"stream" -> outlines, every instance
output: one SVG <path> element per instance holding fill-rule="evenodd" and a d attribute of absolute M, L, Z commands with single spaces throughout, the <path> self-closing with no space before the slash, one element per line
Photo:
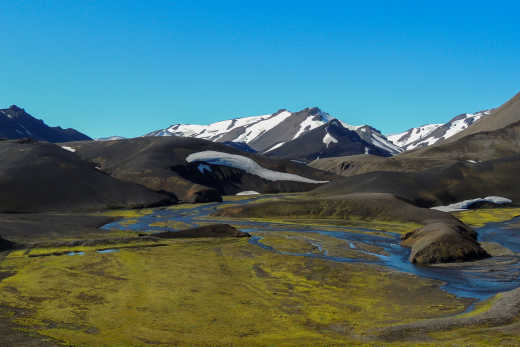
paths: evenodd
<path fill-rule="evenodd" d="M 178 209 L 157 209 L 151 214 L 137 218 L 136 223 L 129 223 L 122 220 L 108 224 L 101 228 L 108 230 L 113 229 L 140 231 L 176 231 L 175 229 L 149 225 L 159 222 L 181 222 L 188 226 L 195 227 L 200 223 L 224 223 L 236 225 L 243 231 L 251 234 L 250 243 L 270 251 L 292 256 L 301 256 L 318 258 L 338 262 L 373 264 L 387 267 L 399 271 L 444 282 L 442 289 L 459 297 L 471 298 L 481 301 L 501 292 L 507 291 L 520 287 L 520 254 L 495 257 L 476 262 L 460 263 L 455 266 L 418 266 L 407 261 L 411 250 L 400 246 L 400 234 L 359 228 L 335 226 L 327 230 L 320 226 L 296 225 L 283 225 L 275 223 L 217 219 L 212 219 L 210 215 L 220 206 L 231 204 L 247 204 L 259 198 L 251 198 L 245 200 L 206 204 L 192 208 Z M 370 260 L 359 257 L 354 258 L 329 256 L 326 248 L 317 241 L 311 242 L 320 252 L 299 253 L 283 252 L 262 243 L 262 235 L 268 232 L 281 232 L 297 232 L 303 236 L 307 233 L 319 234 L 343 240 L 350 250 L 370 255 Z M 496 243 L 515 252 L 520 253 L 520 229 L 518 225 L 520 217 L 501 223 L 490 223 L 481 228 L 476 229 L 479 235 L 479 241 Z M 381 252 L 373 253 L 362 250 L 355 244 L 379 248 Z"/>

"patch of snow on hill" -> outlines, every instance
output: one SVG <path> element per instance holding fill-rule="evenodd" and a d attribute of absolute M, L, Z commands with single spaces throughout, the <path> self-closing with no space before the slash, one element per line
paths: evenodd
<path fill-rule="evenodd" d="M 254 191 L 242 191 L 244 192 L 240 192 L 235 195 L 238 196 L 245 196 L 254 195 L 258 195 L 261 193 Z"/>
<path fill-rule="evenodd" d="M 248 127 L 245 133 L 241 134 L 240 136 L 232 141 L 249 143 L 262 134 L 271 129 L 275 127 L 282 122 L 292 115 L 292 113 L 288 111 L 282 111 L 280 113 L 258 122 Z"/>
<path fill-rule="evenodd" d="M 323 139 L 323 143 L 326 144 L 327 149 L 331 143 L 338 143 L 338 140 L 336 139 L 328 133 L 328 131 L 327 130 L 326 134 Z"/>
<path fill-rule="evenodd" d="M 329 115 L 327 113 L 321 112 L 320 114 L 316 115 L 312 115 L 308 117 L 302 122 L 300 123 L 300 127 L 297 133 L 294 135 L 293 140 L 297 138 L 305 133 L 321 126 L 326 123 L 331 119 Z"/>
<path fill-rule="evenodd" d="M 280 147 L 285 144 L 285 142 L 281 142 L 273 146 L 264 152 L 263 152 L 264 154 L 274 150 Z"/>
<path fill-rule="evenodd" d="M 73 148 L 68 146 L 61 146 L 61 148 L 70 152 L 76 152 L 76 149 Z"/>
<path fill-rule="evenodd" d="M 253 160 L 244 156 L 215 151 L 203 151 L 190 154 L 186 158 L 186 162 L 203 162 L 214 165 L 218 165 L 236 168 L 270 181 L 290 181 L 317 184 L 326 183 L 329 181 L 318 181 L 306 178 L 298 175 L 275 171 L 267 169 L 261 166 Z"/>
<path fill-rule="evenodd" d="M 402 147 L 414 142 L 422 139 L 438 128 L 444 124 L 429 124 L 419 127 L 410 129 L 410 130 L 401 133 L 388 135 L 387 138 L 394 144 Z M 407 138 L 404 136 L 408 134 Z"/>
<path fill-rule="evenodd" d="M 464 201 L 444 206 L 439 206 L 430 208 L 432 209 L 445 212 L 450 212 L 463 211 L 468 209 L 472 205 L 476 203 L 483 202 L 488 202 L 500 205 L 508 204 L 512 203 L 512 200 L 503 197 L 495 196 L 490 196 L 485 198 L 478 198 Z"/>
<path fill-rule="evenodd" d="M 163 131 L 156 135 L 163 136 L 173 136 L 194 137 L 211 140 L 216 140 L 235 128 L 250 125 L 270 117 L 272 115 L 261 115 L 259 116 L 255 116 L 245 117 L 221 121 L 209 124 L 210 125 L 184 124 L 176 124 L 169 127 L 165 132 Z"/>

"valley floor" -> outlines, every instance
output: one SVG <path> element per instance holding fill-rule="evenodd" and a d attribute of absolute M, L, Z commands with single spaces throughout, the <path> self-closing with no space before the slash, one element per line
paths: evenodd
<path fill-rule="evenodd" d="M 179 345 L 202 346 L 327 345 L 450 346 L 520 346 L 520 322 L 513 321 L 496 328 L 477 321 L 473 326 L 453 328 L 384 333 L 401 324 L 412 324 L 426 319 L 469 315 L 464 313 L 475 301 L 458 297 L 441 289 L 443 283 L 371 264 L 328 261 L 319 257 L 293 256 L 289 254 L 322 252 L 315 242 L 327 247 L 329 255 L 359 257 L 370 260 L 370 254 L 355 255 L 351 248 L 336 239 L 314 234 L 303 237 L 287 231 L 263 234 L 263 244 L 282 252 L 273 252 L 240 238 L 146 241 L 123 239 L 136 232 L 95 230 L 94 226 L 103 218 L 126 217 L 130 224 L 137 218 L 152 211 L 129 211 L 94 217 L 84 230 L 90 238 L 98 238 L 104 233 L 113 240 L 111 245 L 93 244 L 61 244 L 58 236 L 45 243 L 43 237 L 33 249 L 16 250 L 3 254 L 0 260 L 0 304 L 4 308 L 0 323 L 0 335 L 11 345 L 44 346 L 53 345 L 94 346 L 166 346 Z M 470 315 L 477 315 L 487 311 L 494 303 L 493 298 L 478 305 Z M 484 222 L 492 217 L 475 213 L 462 216 L 475 222 Z M 64 238 L 68 242 L 78 235 L 71 230 Z M 393 227 L 388 224 L 380 227 L 386 229 Z"/>

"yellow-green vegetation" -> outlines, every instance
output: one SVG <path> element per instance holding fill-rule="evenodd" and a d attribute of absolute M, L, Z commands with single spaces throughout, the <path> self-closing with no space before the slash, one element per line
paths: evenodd
<path fill-rule="evenodd" d="M 375 246 L 371 246 L 366 244 L 355 242 L 354 249 L 350 248 L 349 241 L 344 240 L 316 233 L 309 232 L 304 234 L 297 232 L 257 232 L 256 235 L 261 236 L 261 243 L 271 247 L 278 251 L 285 252 L 296 253 L 298 254 L 305 253 L 324 254 L 325 250 L 328 256 L 351 258 L 360 258 L 372 260 L 377 260 L 376 256 L 368 255 L 360 251 L 364 251 L 383 254 L 383 250 Z"/>
<path fill-rule="evenodd" d="M 209 203 L 183 203 L 179 204 L 173 205 L 167 207 L 168 210 L 176 210 L 189 209 L 193 208 L 200 207 L 207 205 Z"/>
<path fill-rule="evenodd" d="M 339 263 L 314 258 L 280 255 L 250 244 L 244 239 L 201 239 L 197 240 L 168 240 L 165 247 L 124 249 L 116 253 L 102 254 L 87 252 L 82 256 L 30 257 L 26 255 L 8 256 L 0 265 L 0 269 L 14 274 L 0 282 L 0 304 L 12 308 L 16 323 L 74 346 L 160 346 L 183 345 L 197 346 L 218 345 L 270 346 L 299 345 L 366 345 L 366 340 L 360 337 L 381 327 L 462 312 L 470 303 L 439 290 L 440 283 L 370 265 Z M 421 343 L 398 341 L 392 345 L 421 345 Z M 439 345 L 434 340 L 423 345 Z M 296 249 L 302 246 L 295 243 L 290 246 Z"/>
<path fill-rule="evenodd" d="M 121 242 L 106 244 L 104 245 L 101 243 L 95 246 L 70 246 L 48 247 L 38 247 L 26 249 L 21 249 L 10 252 L 7 258 L 12 258 L 28 256 L 31 257 L 37 257 L 53 255 L 61 255 L 73 252 L 94 252 L 98 250 L 130 248 L 156 246 L 159 242 L 151 241 L 139 241 L 125 242 L 122 240 Z"/>
<path fill-rule="evenodd" d="M 154 210 L 152 209 L 130 209 L 126 210 L 123 209 L 119 210 L 110 210 L 98 213 L 95 215 L 100 215 L 112 217 L 133 218 L 138 218 L 147 215 L 152 214 Z"/>
<path fill-rule="evenodd" d="M 474 309 L 467 313 L 461 315 L 458 317 L 465 317 L 463 318 L 473 317 L 481 314 L 489 310 L 497 301 L 500 297 L 501 295 L 500 293 L 487 300 L 480 302 L 476 304 Z"/>
<path fill-rule="evenodd" d="M 400 234 L 404 234 L 408 232 L 413 231 L 421 227 L 421 225 L 413 222 L 397 222 L 377 220 L 362 220 L 353 216 L 351 219 L 319 218 L 312 218 L 306 217 L 296 218 L 292 216 L 290 217 L 250 218 L 244 218 L 250 221 L 268 223 L 291 226 L 291 225 L 308 226 L 324 228 L 330 230 L 342 231 L 346 228 L 358 229 L 351 232 L 362 233 L 367 233 L 384 237 L 389 237 L 385 232 L 391 232 Z M 239 218 L 232 218 L 224 217 L 220 218 L 216 217 L 211 217 L 214 219 L 233 220 L 237 221 L 242 220 Z M 362 229 L 381 231 L 381 233 L 370 231 L 363 231 Z"/>
<path fill-rule="evenodd" d="M 520 208 L 499 208 L 495 209 L 481 209 L 465 211 L 458 212 L 454 212 L 453 215 L 464 223 L 474 227 L 481 227 L 488 223 L 493 222 L 502 222 L 510 220 L 515 217 L 520 216 Z"/>

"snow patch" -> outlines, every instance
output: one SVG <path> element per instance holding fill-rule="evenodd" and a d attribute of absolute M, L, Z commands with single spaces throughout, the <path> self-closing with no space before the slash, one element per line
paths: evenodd
<path fill-rule="evenodd" d="M 238 196 L 243 196 L 254 195 L 258 195 L 261 193 L 254 191 L 242 191 L 244 192 L 240 192 L 235 195 Z"/>
<path fill-rule="evenodd" d="M 338 140 L 336 139 L 328 133 L 328 130 L 322 141 L 326 146 L 328 148 L 331 142 L 332 143 L 338 143 Z"/>
<path fill-rule="evenodd" d="M 317 184 L 326 183 L 329 181 L 318 181 L 303 177 L 298 175 L 275 171 L 267 169 L 261 166 L 253 160 L 247 157 L 240 155 L 236 155 L 223 152 L 213 151 L 201 151 L 203 152 L 192 153 L 186 157 L 186 162 L 200 162 L 200 161 L 215 165 L 225 166 L 240 169 L 250 174 L 256 175 L 264 179 L 271 181 L 290 181 Z"/>
<path fill-rule="evenodd" d="M 281 142 L 273 146 L 264 152 L 263 152 L 264 154 L 274 150 L 280 147 L 285 144 L 285 142 Z"/>
<path fill-rule="evenodd" d="M 476 203 L 483 202 L 488 202 L 500 205 L 508 204 L 512 203 L 512 200 L 503 197 L 495 196 L 489 196 L 484 198 L 478 198 L 464 201 L 444 206 L 439 206 L 430 208 L 432 209 L 444 212 L 450 212 L 463 211 L 468 209 L 472 205 Z"/>
<path fill-rule="evenodd" d="M 68 146 L 61 146 L 61 148 L 70 152 L 76 152 L 76 149 L 73 148 Z"/>
<path fill-rule="evenodd" d="M 299 137 L 305 133 L 321 126 L 330 120 L 330 116 L 326 113 L 322 112 L 321 113 L 313 115 L 311 115 L 305 119 L 305 120 L 300 123 L 300 127 L 297 133 L 294 135 L 293 140 Z"/>
<path fill-rule="evenodd" d="M 199 164 L 198 167 L 199 172 L 202 174 L 204 174 L 205 171 L 212 172 L 212 170 L 210 166 L 205 164 Z"/>

